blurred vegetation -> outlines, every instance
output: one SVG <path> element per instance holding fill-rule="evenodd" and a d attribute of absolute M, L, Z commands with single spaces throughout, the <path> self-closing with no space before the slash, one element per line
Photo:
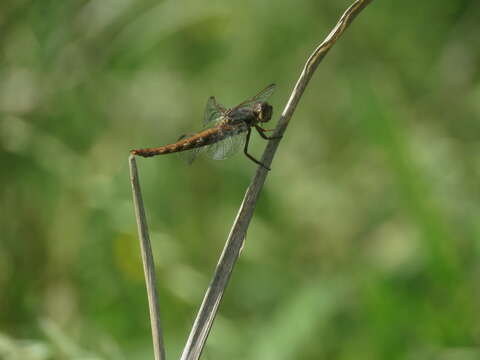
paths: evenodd
<path fill-rule="evenodd" d="M 203 355 L 205 359 L 421 359 L 480 359 L 480 156 L 480 39 L 479 34 L 480 2 L 472 0 L 414 1 L 376 1 L 362 13 L 320 66 L 296 112 L 275 159 L 249 232 L 246 244 Z M 200 127 L 206 97 L 214 94 L 225 105 L 234 105 L 274 81 L 278 87 L 271 101 L 278 117 L 308 55 L 330 30 L 350 1 L 229 1 L 221 2 L 129 0 L 0 1 L 0 358 L 9 360 L 82 359 L 150 359 L 152 354 L 145 292 L 129 185 L 127 162 L 129 148 L 162 145 Z M 188 167 L 174 156 L 138 160 L 157 265 L 168 357 L 178 357 L 244 192 L 256 167 L 241 154 L 219 163 L 203 158 Z M 251 151 L 259 157 L 266 143 L 255 138 Z"/>

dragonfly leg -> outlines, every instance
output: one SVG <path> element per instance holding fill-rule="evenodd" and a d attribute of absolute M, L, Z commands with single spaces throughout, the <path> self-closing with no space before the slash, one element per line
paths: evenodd
<path fill-rule="evenodd" d="M 278 139 L 282 138 L 282 136 L 268 136 L 264 134 L 264 132 L 273 130 L 274 129 L 268 130 L 264 129 L 259 126 L 260 125 L 255 125 L 255 127 L 257 131 L 261 137 L 267 140 L 271 140 Z"/>
<path fill-rule="evenodd" d="M 248 149 L 249 139 L 250 141 L 251 128 L 249 128 L 247 132 L 245 144 L 244 149 L 244 154 L 251 160 L 257 164 L 261 166 L 267 170 L 271 170 L 270 168 L 265 165 L 261 162 L 256 159 L 251 155 L 248 153 Z"/>
<path fill-rule="evenodd" d="M 262 132 L 268 132 L 276 130 L 274 129 L 265 129 L 261 127 L 258 125 L 257 125 Z"/>

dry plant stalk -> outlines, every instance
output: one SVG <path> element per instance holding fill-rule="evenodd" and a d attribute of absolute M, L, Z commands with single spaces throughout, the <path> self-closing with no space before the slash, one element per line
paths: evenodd
<path fill-rule="evenodd" d="M 221 255 L 211 282 L 207 290 L 182 354 L 181 360 L 196 360 L 200 357 L 234 266 L 238 258 L 257 202 L 268 172 L 265 168 L 259 166 L 247 190 Z M 165 360 L 165 354 L 160 323 L 159 307 L 155 287 L 155 273 L 147 225 L 138 177 L 136 162 L 134 156 L 130 156 L 129 161 L 133 195 L 146 281 L 149 304 L 155 356 L 155 360 Z M 308 59 L 300 76 L 282 113 L 273 136 L 282 137 L 304 91 L 319 64 L 330 49 L 337 41 L 354 19 L 372 0 L 357 0 L 345 11 L 335 26 L 326 38 L 313 52 Z M 261 162 L 269 168 L 280 142 L 280 139 L 269 141 L 263 154 Z"/>
<path fill-rule="evenodd" d="M 144 271 L 148 301 L 154 351 L 155 360 L 165 360 L 166 358 L 161 325 L 160 320 L 159 302 L 155 284 L 156 282 L 155 268 L 150 239 L 144 205 L 140 187 L 139 178 L 135 157 L 131 154 L 129 158 L 130 175 L 133 197 L 136 218 L 140 244 L 141 254 Z"/>

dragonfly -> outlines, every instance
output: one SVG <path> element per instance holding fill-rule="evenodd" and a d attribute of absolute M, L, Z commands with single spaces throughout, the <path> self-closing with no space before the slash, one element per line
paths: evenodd
<path fill-rule="evenodd" d="M 137 149 L 131 150 L 131 154 L 146 157 L 174 153 L 179 153 L 188 163 L 192 163 L 201 152 L 215 160 L 222 160 L 230 157 L 243 147 L 244 154 L 252 161 L 268 170 L 271 170 L 247 151 L 253 127 L 263 139 L 268 140 L 278 139 L 282 136 L 267 136 L 265 133 L 273 129 L 264 129 L 261 124 L 268 122 L 272 118 L 273 108 L 267 101 L 276 88 L 275 84 L 271 84 L 256 95 L 231 108 L 227 108 L 217 102 L 214 96 L 209 97 L 205 109 L 202 130 L 196 133 L 182 136 L 174 143 L 158 147 Z"/>

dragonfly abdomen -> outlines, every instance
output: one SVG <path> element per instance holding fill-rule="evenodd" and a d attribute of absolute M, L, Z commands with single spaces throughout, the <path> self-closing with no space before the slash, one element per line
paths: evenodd
<path fill-rule="evenodd" d="M 138 149 L 130 151 L 132 154 L 147 157 L 185 151 L 208 145 L 219 141 L 230 135 L 229 131 L 224 131 L 223 127 L 217 127 L 205 130 L 194 135 L 180 140 L 175 143 L 159 147 L 151 148 Z"/>

